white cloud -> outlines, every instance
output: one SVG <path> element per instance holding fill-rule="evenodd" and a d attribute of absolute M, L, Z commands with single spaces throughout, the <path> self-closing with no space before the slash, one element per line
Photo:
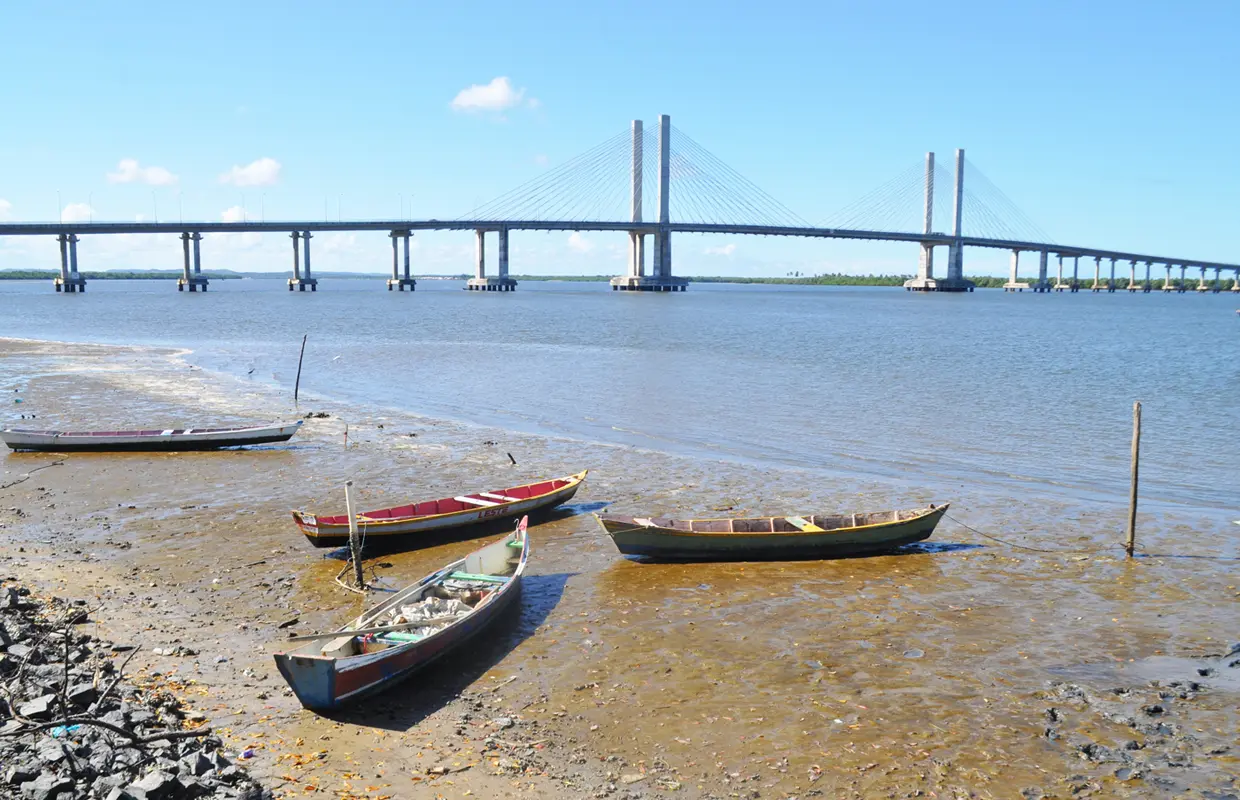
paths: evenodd
<path fill-rule="evenodd" d="M 233 184 L 240 187 L 272 185 L 277 182 L 282 166 L 278 161 L 269 157 L 263 157 L 245 166 L 234 165 L 229 171 L 220 175 L 219 179 L 221 183 Z"/>
<path fill-rule="evenodd" d="M 579 253 L 587 253 L 594 249 L 594 243 L 582 236 L 580 232 L 573 232 L 568 238 L 567 244 L 569 248 Z"/>
<path fill-rule="evenodd" d="M 736 249 L 736 245 L 731 243 L 725 245 L 714 247 L 709 247 L 704 250 L 705 255 L 721 256 L 729 257 L 733 255 Z"/>
<path fill-rule="evenodd" d="M 87 221 L 93 218 L 93 210 L 87 203 L 71 203 L 66 205 L 61 213 L 61 220 L 64 222 L 76 222 Z"/>
<path fill-rule="evenodd" d="M 4 220 L 10 217 L 12 206 L 11 202 L 4 199 L 0 198 L 0 220 Z"/>
<path fill-rule="evenodd" d="M 143 183 L 154 186 L 174 185 L 179 178 L 164 167 L 152 166 L 142 167 L 136 159 L 125 158 L 118 163 L 116 172 L 108 173 L 106 177 L 110 183 Z"/>
<path fill-rule="evenodd" d="M 507 77 L 501 76 L 484 85 L 476 84 L 460 91 L 452 101 L 451 106 L 454 110 L 471 112 L 480 111 L 488 111 L 501 112 L 521 105 L 525 95 L 525 89 L 515 89 Z M 536 98 L 531 98 L 525 103 L 531 108 L 537 108 L 540 104 Z"/>
<path fill-rule="evenodd" d="M 247 220 L 248 216 L 243 206 L 233 206 L 221 212 L 221 220 L 226 223 L 233 222 L 243 222 Z"/>

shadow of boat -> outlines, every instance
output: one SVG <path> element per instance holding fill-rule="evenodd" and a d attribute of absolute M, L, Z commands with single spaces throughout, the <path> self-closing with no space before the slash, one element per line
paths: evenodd
<path fill-rule="evenodd" d="M 457 650 L 414 673 L 410 679 L 342 709 L 317 713 L 336 722 L 365 725 L 391 731 L 407 731 L 463 693 L 485 673 L 494 667 L 541 626 L 560 601 L 568 580 L 578 573 L 555 573 L 544 575 L 528 575 L 522 580 L 520 601 L 507 609 L 473 639 Z"/>

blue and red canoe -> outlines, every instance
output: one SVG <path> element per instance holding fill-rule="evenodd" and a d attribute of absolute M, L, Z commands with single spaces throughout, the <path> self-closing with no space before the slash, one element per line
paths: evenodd
<path fill-rule="evenodd" d="M 334 632 L 294 638 L 307 644 L 274 656 L 278 669 L 305 708 L 316 710 L 334 709 L 394 685 L 426 665 L 454 650 L 485 628 L 519 597 L 521 580 L 529 555 L 526 517 L 514 532 L 419 580 Z"/>

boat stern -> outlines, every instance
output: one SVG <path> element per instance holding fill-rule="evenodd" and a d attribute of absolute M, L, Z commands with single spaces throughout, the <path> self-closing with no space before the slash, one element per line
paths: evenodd
<path fill-rule="evenodd" d="M 304 707 L 313 710 L 328 710 L 337 707 L 334 660 L 327 658 L 284 653 L 274 655 L 277 668 Z"/>

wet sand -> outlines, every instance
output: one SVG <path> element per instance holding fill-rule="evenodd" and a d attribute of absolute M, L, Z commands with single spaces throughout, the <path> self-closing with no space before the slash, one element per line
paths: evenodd
<path fill-rule="evenodd" d="M 1236 536 L 1219 513 L 1162 511 L 1138 516 L 1144 557 L 1128 562 L 1119 548 L 1127 509 L 1005 494 L 969 485 L 945 492 L 564 440 L 304 400 L 298 412 L 321 411 L 290 444 L 219 453 L 79 455 L 33 454 L 6 454 L 0 487 L 0 570 L 64 596 L 95 598 L 108 636 L 144 645 L 132 664 L 193 681 L 186 690 L 236 750 L 255 749 L 248 770 L 288 796 L 316 790 L 369 797 L 646 795 L 743 797 L 1030 796 L 1226 796 L 1240 778 L 1240 670 L 1223 657 L 1240 636 Z M 343 505 L 343 481 L 353 478 L 367 507 L 517 483 L 589 467 L 590 478 L 563 515 L 532 529 L 534 550 L 520 610 L 480 646 L 330 720 L 299 708 L 270 661 L 287 635 L 328 629 L 360 611 L 360 600 L 333 584 L 341 554 L 310 548 L 287 516 L 291 507 L 331 512 Z M 38 413 L 38 427 L 234 422 L 292 417 L 290 403 L 269 388 L 189 368 L 173 351 L 0 341 L 6 374 L 29 376 L 4 388 L 23 400 L 10 414 Z M 616 511 L 687 516 L 877 509 L 952 501 L 952 515 L 1006 544 L 945 521 L 928 544 L 883 557 L 820 562 L 693 565 L 648 564 L 622 559 L 587 514 L 609 502 Z M 407 582 L 478 546 L 466 541 L 369 559 L 391 585 Z M 180 645 L 199 652 L 193 657 L 156 655 Z"/>

